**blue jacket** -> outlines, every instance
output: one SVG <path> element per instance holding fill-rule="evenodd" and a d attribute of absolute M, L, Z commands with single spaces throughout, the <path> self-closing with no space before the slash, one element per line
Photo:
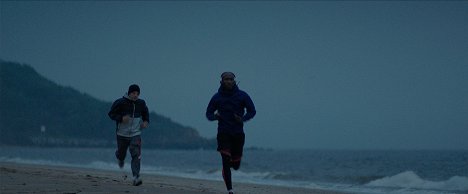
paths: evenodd
<path fill-rule="evenodd" d="M 241 90 L 235 85 L 232 91 L 224 90 L 222 86 L 218 89 L 218 91 L 211 99 L 209 103 L 206 111 L 206 115 L 207 119 L 211 121 L 218 120 L 218 132 L 234 134 L 237 133 L 243 133 L 243 123 L 251 119 L 255 116 L 256 112 L 255 107 L 251 99 L 247 93 Z M 236 114 L 242 118 L 243 122 L 240 122 L 236 121 L 234 114 Z M 220 117 L 214 115 L 216 110 Z M 248 111 L 245 114 L 245 108 Z"/>

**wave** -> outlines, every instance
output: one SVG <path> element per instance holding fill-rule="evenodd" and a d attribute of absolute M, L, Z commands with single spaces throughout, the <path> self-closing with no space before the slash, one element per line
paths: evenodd
<path fill-rule="evenodd" d="M 213 169 L 204 171 L 202 170 L 188 169 L 184 169 L 169 167 L 159 167 L 147 165 L 142 165 L 142 172 L 149 174 L 155 174 L 173 176 L 191 178 L 210 180 L 222 180 L 221 173 L 222 175 L 221 169 Z M 118 171 L 122 171 L 117 167 L 117 163 L 101 161 L 94 161 L 87 163 L 77 164 L 79 163 L 70 163 L 51 160 L 37 159 L 27 159 L 16 157 L 0 157 L 0 162 L 6 162 L 24 164 L 46 165 L 51 166 L 74 167 L 86 168 L 103 170 Z M 249 172 L 235 171 L 237 172 L 232 174 L 242 180 L 253 182 L 256 180 L 268 179 L 271 173 L 265 172 Z M 130 165 L 128 164 L 124 166 L 124 170 L 130 171 Z"/>
<path fill-rule="evenodd" d="M 16 158 L 4 157 L 0 157 L 0 162 L 6 162 L 22 164 L 30 164 L 41 165 L 60 166 L 74 166 L 68 163 L 53 161 L 49 160 L 37 159 L 30 159 Z"/>
<path fill-rule="evenodd" d="M 399 174 L 392 176 L 379 179 L 370 182 L 365 186 L 378 187 L 400 188 L 411 189 L 425 189 L 434 190 L 455 191 L 468 191 L 468 177 L 458 176 L 454 176 L 444 181 L 433 181 L 425 180 L 418 176 L 415 172 L 411 171 L 406 171 Z"/>

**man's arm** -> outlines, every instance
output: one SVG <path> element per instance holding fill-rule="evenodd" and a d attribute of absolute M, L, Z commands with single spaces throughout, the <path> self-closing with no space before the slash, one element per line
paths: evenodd
<path fill-rule="evenodd" d="M 111 109 L 108 114 L 108 115 L 111 119 L 116 121 L 118 122 L 122 122 L 122 118 L 123 116 L 119 113 L 120 105 L 120 100 L 116 100 L 111 107 Z"/>
<path fill-rule="evenodd" d="M 215 101 L 215 96 L 213 96 L 210 101 L 206 110 L 206 116 L 209 121 L 213 121 L 218 119 L 218 116 L 214 114 L 217 109 L 217 103 Z"/>
<path fill-rule="evenodd" d="M 246 92 L 245 95 L 245 100 L 244 98 L 245 107 L 247 111 L 247 113 L 243 116 L 242 120 L 245 122 L 251 119 L 256 115 L 256 111 L 255 106 L 249 95 Z"/>
<path fill-rule="evenodd" d="M 143 101 L 143 108 L 144 106 L 142 113 L 141 112 L 142 116 L 142 120 L 148 122 L 148 123 L 150 122 L 149 119 L 149 111 L 145 101 Z"/>
<path fill-rule="evenodd" d="M 143 129 L 148 127 L 149 123 L 149 111 L 147 106 L 146 105 L 145 101 L 141 102 L 143 103 L 143 109 L 141 114 L 142 116 L 143 123 L 141 123 L 140 128 Z"/>

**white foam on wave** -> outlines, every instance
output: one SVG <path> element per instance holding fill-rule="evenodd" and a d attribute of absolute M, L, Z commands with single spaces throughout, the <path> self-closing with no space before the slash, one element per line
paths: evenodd
<path fill-rule="evenodd" d="M 191 169 L 186 169 L 162 167 L 157 167 L 153 166 L 143 165 L 142 167 L 142 171 L 149 174 L 154 174 L 170 176 L 197 179 L 206 180 L 223 181 L 222 176 L 222 169 L 199 170 Z M 293 187 L 308 188 L 312 188 L 312 184 L 309 182 L 301 181 L 287 181 L 274 179 L 270 178 L 277 173 L 265 172 L 247 172 L 240 170 L 231 170 L 233 180 L 244 183 L 249 183 L 265 185 L 271 185 Z M 330 189 L 330 187 L 325 187 L 317 185 L 313 185 L 313 188 L 326 189 Z"/>
<path fill-rule="evenodd" d="M 82 168 L 97 169 L 102 170 L 115 171 L 119 170 L 116 163 L 111 163 L 100 161 L 94 161 L 86 164 L 78 164 L 62 162 L 54 161 L 50 160 L 36 159 L 27 159 L 15 157 L 0 157 L 0 162 L 6 162 L 22 164 L 26 164 L 45 165 L 49 166 L 70 167 L 75 167 Z M 126 166 L 125 169 L 130 171 L 130 167 Z"/>
<path fill-rule="evenodd" d="M 200 179 L 209 180 L 217 180 L 222 181 L 222 169 L 213 169 L 204 171 L 204 170 L 189 169 L 169 168 L 163 168 L 151 166 L 142 166 L 142 171 L 151 174 L 158 174 L 172 176 Z M 240 170 L 236 171 L 232 170 L 232 176 L 236 179 L 241 180 L 244 182 L 254 182 L 256 183 L 260 181 L 264 181 L 268 177 L 269 177 L 271 173 L 265 172 L 244 172 Z"/>
<path fill-rule="evenodd" d="M 454 176 L 444 181 L 433 181 L 425 180 L 420 177 L 412 171 L 406 171 L 399 174 L 393 176 L 387 177 L 372 181 L 365 186 L 380 187 L 405 188 L 406 189 L 426 189 L 434 190 L 457 191 L 468 191 L 468 177 Z"/>
<path fill-rule="evenodd" d="M 54 161 L 38 159 L 26 159 L 20 158 L 0 157 L 0 162 L 6 162 L 22 164 L 32 164 L 41 165 L 60 166 L 72 166 L 66 163 Z"/>

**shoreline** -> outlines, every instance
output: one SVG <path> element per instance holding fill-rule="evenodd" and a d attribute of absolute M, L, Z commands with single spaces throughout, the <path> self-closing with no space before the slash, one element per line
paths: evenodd
<path fill-rule="evenodd" d="M 114 171 L 91 169 L 87 168 L 55 166 L 32 164 L 24 164 L 0 162 L 0 193 L 92 193 L 96 194 L 105 193 L 160 193 L 177 194 L 192 193 L 196 194 L 209 193 L 227 193 L 223 181 L 195 179 L 142 173 L 143 184 L 140 186 L 132 186 L 132 177 L 124 179 L 123 174 L 129 174 L 129 172 L 121 173 Z M 234 181 L 233 185 L 235 193 L 270 194 L 281 194 L 285 193 L 304 194 L 335 194 L 343 192 L 303 188 L 266 185 L 247 183 L 239 183 Z"/>

